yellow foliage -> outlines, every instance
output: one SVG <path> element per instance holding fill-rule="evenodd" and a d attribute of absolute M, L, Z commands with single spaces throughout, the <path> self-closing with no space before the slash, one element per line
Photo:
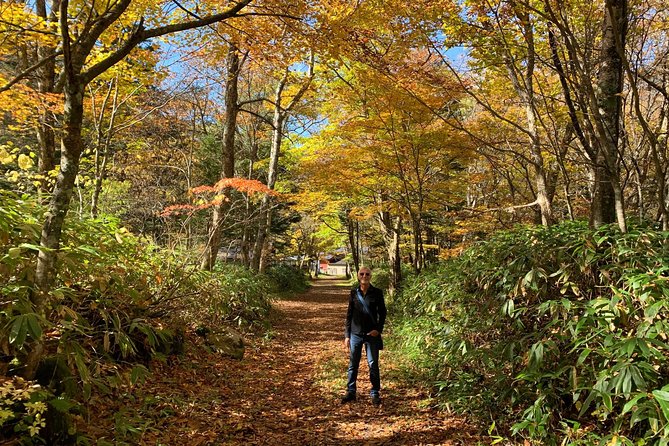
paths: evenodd
<path fill-rule="evenodd" d="M 19 2 L 2 2 L 0 5 L 0 33 L 3 37 L 0 41 L 0 57 L 12 55 L 16 54 L 18 49 L 27 45 L 35 45 L 56 46 L 58 41 L 58 34 L 54 24 L 48 23 L 43 19 L 32 12 L 23 4 Z"/>
<path fill-rule="evenodd" d="M 11 171 L 5 174 L 8 181 L 15 183 L 17 183 L 20 177 L 19 172 L 15 171 Z"/>
<path fill-rule="evenodd" d="M 33 161 L 29 156 L 24 154 L 20 154 L 18 157 L 18 166 L 23 170 L 27 170 L 31 169 L 34 165 Z"/>
<path fill-rule="evenodd" d="M 418 214 L 434 209 L 441 209 L 444 204 L 463 193 L 463 185 L 454 166 L 467 164 L 473 157 L 472 146 L 464 135 L 458 133 L 434 112 L 459 96 L 452 83 L 436 66 L 431 68 L 414 65 L 411 57 L 406 57 L 399 66 L 393 66 L 395 76 L 390 79 L 383 73 L 366 65 L 352 62 L 340 68 L 339 76 L 322 86 L 328 99 L 322 113 L 329 116 L 330 124 L 317 135 L 312 135 L 301 147 L 300 173 L 305 179 L 305 187 L 312 191 L 321 191 L 332 196 L 348 196 L 365 205 L 351 211 L 350 216 L 357 219 L 368 219 L 381 208 L 396 215 L 411 212 Z M 432 84 L 420 81 L 428 78 L 432 80 Z"/>
<path fill-rule="evenodd" d="M 7 146 L 0 146 L 0 164 L 6 164 L 4 165 L 13 164 L 15 161 L 15 156 L 10 153 L 7 149 Z"/>
<path fill-rule="evenodd" d="M 7 126 L 12 130 L 19 131 L 24 130 L 23 127 L 30 127 L 34 122 L 34 117 L 36 111 L 40 105 L 40 99 L 35 91 L 21 83 L 8 90 L 0 94 L 0 114 L 5 114 L 11 116 L 16 123 L 20 123 L 20 126 L 12 125 Z M 0 85 L 4 85 L 8 82 L 8 78 L 0 74 Z"/>

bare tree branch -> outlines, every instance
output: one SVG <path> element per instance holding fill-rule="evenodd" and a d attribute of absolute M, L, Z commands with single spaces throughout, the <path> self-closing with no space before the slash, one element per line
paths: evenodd
<path fill-rule="evenodd" d="M 120 48 L 103 60 L 94 65 L 81 75 L 85 82 L 89 82 L 123 59 L 141 42 L 152 38 L 187 30 L 199 28 L 233 17 L 239 16 L 239 12 L 245 7 L 250 4 L 253 0 L 242 0 L 224 12 L 199 19 L 157 27 L 152 29 L 145 29 L 141 19 L 134 31 Z"/>
<path fill-rule="evenodd" d="M 57 57 L 63 54 L 63 50 L 59 50 L 54 53 L 42 59 L 25 70 L 19 74 L 0 88 L 0 93 L 8 90 L 14 85 L 29 76 L 30 74 L 56 58 Z"/>

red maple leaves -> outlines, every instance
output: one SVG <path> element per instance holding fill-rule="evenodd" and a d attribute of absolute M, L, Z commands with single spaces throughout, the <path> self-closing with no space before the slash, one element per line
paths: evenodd
<path fill-rule="evenodd" d="M 190 215 L 204 209 L 219 205 L 223 202 L 229 200 L 225 194 L 228 190 L 232 189 L 250 196 L 256 194 L 279 195 L 276 191 L 270 189 L 263 183 L 257 180 L 247 179 L 234 177 L 222 179 L 212 186 L 204 185 L 198 186 L 191 189 L 189 193 L 203 197 L 197 204 L 188 204 L 172 205 L 164 208 L 160 215 L 164 217 L 175 215 L 186 214 Z"/>

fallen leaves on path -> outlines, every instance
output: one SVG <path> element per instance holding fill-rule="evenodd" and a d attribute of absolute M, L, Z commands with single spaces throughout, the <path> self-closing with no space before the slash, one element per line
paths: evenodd
<path fill-rule="evenodd" d="M 274 337 L 268 341 L 257 340 L 250 345 L 242 362 L 224 358 L 191 344 L 183 358 L 166 363 L 156 362 L 151 364 L 152 374 L 146 384 L 130 389 L 115 401 L 93 400 L 88 404 L 93 416 L 86 430 L 91 437 L 115 444 L 170 445 L 297 445 L 301 446 L 322 445 L 475 445 L 480 441 L 462 420 L 420 405 L 425 398 L 419 390 L 388 378 L 392 364 L 383 363 L 385 352 L 380 356 L 383 406 L 375 409 L 367 396 L 370 387 L 364 358 L 360 368 L 358 401 L 342 406 L 339 400 L 344 391 L 347 355 L 343 348 L 343 329 L 348 293 L 341 283 L 331 280 L 320 280 L 305 294 L 277 302 L 273 323 Z"/>

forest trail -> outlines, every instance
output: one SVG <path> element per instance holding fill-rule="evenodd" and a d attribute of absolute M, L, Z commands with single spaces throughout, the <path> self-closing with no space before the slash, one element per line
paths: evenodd
<path fill-rule="evenodd" d="M 343 329 L 348 292 L 343 280 L 319 279 L 306 293 L 276 302 L 272 339 L 249 346 L 242 361 L 223 359 L 215 355 L 189 353 L 175 365 L 157 364 L 149 381 L 136 391 L 136 401 L 153 401 L 154 420 L 136 440 L 143 445 L 265 445 L 269 446 L 356 445 L 482 445 L 461 420 L 436 411 L 420 403 L 426 399 L 420 390 L 396 380 L 397 374 L 386 350 L 381 353 L 382 405 L 378 408 L 373 407 L 368 396 L 370 388 L 367 365 L 363 355 L 358 382 L 358 401 L 343 406 L 339 400 L 344 392 L 348 356 L 343 347 Z M 155 411 L 166 414 L 163 418 L 155 416 Z"/>

